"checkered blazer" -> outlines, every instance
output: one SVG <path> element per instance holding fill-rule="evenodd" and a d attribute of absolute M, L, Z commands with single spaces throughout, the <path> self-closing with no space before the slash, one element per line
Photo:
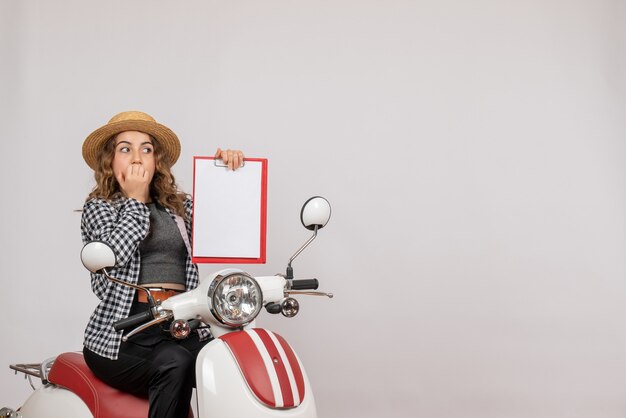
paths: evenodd
<path fill-rule="evenodd" d="M 83 209 L 81 225 L 81 232 L 83 243 L 98 240 L 108 243 L 115 252 L 117 264 L 108 271 L 113 277 L 134 284 L 138 282 L 140 267 L 139 245 L 149 232 L 150 220 L 148 206 L 133 199 L 123 198 L 112 201 L 95 198 L 87 201 Z M 86 327 L 84 345 L 93 352 L 113 360 L 117 359 L 123 332 L 116 332 L 112 325 L 115 321 L 128 317 L 135 294 L 135 289 L 111 282 L 104 275 L 91 273 L 91 286 L 93 291 L 100 300 Z M 192 290 L 198 286 L 198 270 L 188 253 L 186 264 L 186 291 Z M 185 225 L 190 243 L 191 241 L 191 224 L 192 200 L 188 198 L 185 202 Z M 206 339 L 211 335 L 207 329 L 198 330 L 201 341 Z M 177 217 L 166 208 L 175 222 Z"/>

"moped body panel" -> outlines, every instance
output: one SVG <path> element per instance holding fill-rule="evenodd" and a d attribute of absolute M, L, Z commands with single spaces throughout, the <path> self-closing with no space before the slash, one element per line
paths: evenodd
<path fill-rule="evenodd" d="M 291 400 L 288 394 L 281 401 L 277 391 L 281 391 L 280 387 L 272 389 L 265 388 L 265 393 L 260 395 L 250 388 L 255 386 L 262 387 L 267 386 L 267 382 L 254 382 L 255 379 L 263 380 L 267 379 L 267 367 L 274 367 L 273 364 L 268 365 L 264 364 L 255 371 L 244 371 L 238 362 L 235 354 L 228 344 L 236 346 L 242 343 L 235 337 L 226 335 L 213 341 L 205 346 L 199 354 L 196 363 L 198 409 L 200 417 L 223 418 L 231 418 L 235 416 L 250 418 L 273 417 L 302 418 L 313 418 L 317 417 L 313 394 L 307 376 L 294 351 L 293 354 L 300 370 L 296 373 L 301 376 L 301 388 L 297 383 L 288 391 L 295 391 Z M 233 334 L 255 332 L 255 330 L 237 331 Z M 240 347 L 245 350 L 251 347 Z M 231 340 L 227 343 L 224 338 Z"/>
<path fill-rule="evenodd" d="M 75 394 L 65 389 L 52 385 L 48 385 L 40 388 L 31 394 L 19 411 L 23 418 L 56 418 L 60 417 L 67 418 L 93 418 L 93 416 L 88 408 L 82 400 Z"/>

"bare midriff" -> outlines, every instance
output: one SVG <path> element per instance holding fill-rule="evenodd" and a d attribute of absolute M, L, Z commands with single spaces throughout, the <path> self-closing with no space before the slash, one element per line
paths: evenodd
<path fill-rule="evenodd" d="M 183 284 L 173 283 L 150 283 L 148 284 L 143 284 L 142 286 L 149 288 L 162 288 L 168 290 L 176 290 L 185 291 L 185 287 Z"/>

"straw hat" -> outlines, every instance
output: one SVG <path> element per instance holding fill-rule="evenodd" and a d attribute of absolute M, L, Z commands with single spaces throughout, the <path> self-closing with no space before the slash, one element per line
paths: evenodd
<path fill-rule="evenodd" d="M 82 151 L 83 157 L 86 162 L 92 169 L 96 170 L 98 153 L 104 146 L 107 140 L 113 136 L 125 131 L 139 131 L 150 135 L 158 141 L 159 148 L 165 158 L 165 162 L 171 166 L 176 162 L 180 154 L 180 143 L 175 133 L 167 127 L 156 122 L 154 118 L 144 112 L 136 111 L 126 111 L 113 116 L 107 124 L 97 129 L 86 138 L 83 144 Z"/>

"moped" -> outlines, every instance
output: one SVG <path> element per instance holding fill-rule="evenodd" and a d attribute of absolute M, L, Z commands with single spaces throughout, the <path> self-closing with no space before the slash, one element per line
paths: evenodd
<path fill-rule="evenodd" d="M 209 327 L 214 339 L 202 348 L 196 360 L 196 407 L 198 418 L 259 418 L 264 417 L 313 418 L 317 416 L 313 392 L 303 365 L 296 353 L 283 337 L 267 329 L 255 327 L 255 320 L 263 308 L 269 313 L 293 317 L 299 312 L 299 305 L 294 295 L 312 295 L 334 297 L 331 293 L 318 292 L 318 279 L 294 279 L 292 261 L 316 238 L 318 230 L 325 226 L 330 218 L 331 210 L 328 201 L 318 195 L 306 201 L 300 213 L 301 223 L 314 233 L 290 259 L 285 273 L 272 276 L 254 277 L 240 269 L 230 268 L 218 271 L 201 280 L 196 289 L 173 296 L 163 301 L 155 300 L 152 293 L 161 289 L 132 285 L 110 276 L 107 270 L 116 264 L 115 254 L 107 244 L 97 241 L 86 243 L 81 252 L 81 261 L 90 272 L 104 274 L 109 280 L 145 292 L 150 304 L 150 310 L 115 322 L 114 328 L 119 331 L 136 327 L 124 335 L 125 340 L 145 329 L 156 325 L 169 324 L 169 331 L 174 338 L 184 339 L 197 327 Z M 68 352 L 38 364 L 13 364 L 9 368 L 26 375 L 35 390 L 22 406 L 16 410 L 9 408 L 0 408 L 0 418 L 109 418 L 135 418 L 148 416 L 148 401 L 112 388 L 95 377 L 85 363 L 81 352 Z M 37 389 L 32 382 L 33 377 L 42 381 Z"/>

